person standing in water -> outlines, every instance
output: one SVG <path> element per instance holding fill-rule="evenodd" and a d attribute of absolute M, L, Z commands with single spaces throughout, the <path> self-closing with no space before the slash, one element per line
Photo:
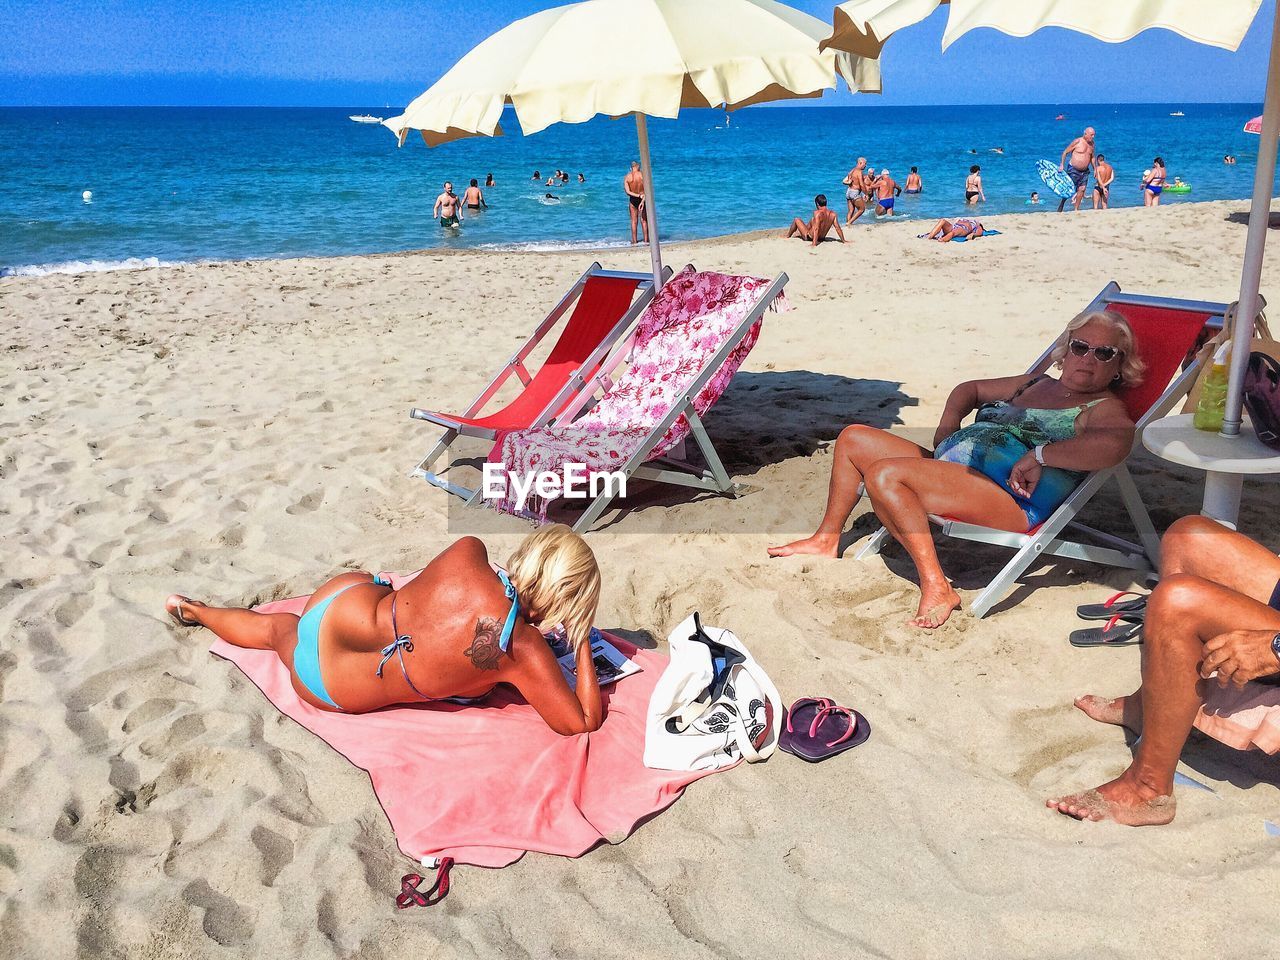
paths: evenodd
<path fill-rule="evenodd" d="M 471 178 L 469 187 L 464 191 L 463 202 L 468 210 L 477 211 L 483 208 L 488 208 L 482 190 L 478 187 L 478 183 L 477 179 Z"/>
<path fill-rule="evenodd" d="M 966 204 L 975 204 L 979 200 L 986 201 L 980 174 L 980 166 L 974 163 L 971 167 L 965 186 L 965 196 Z"/>
<path fill-rule="evenodd" d="M 877 199 L 875 217 L 892 217 L 896 196 L 901 190 L 892 178 L 888 169 L 882 169 L 879 177 L 876 182 L 876 195 Z"/>
<path fill-rule="evenodd" d="M 1156 157 L 1148 174 L 1144 175 L 1143 190 L 1144 206 L 1158 206 L 1160 202 L 1160 196 L 1163 190 L 1167 176 L 1167 172 L 1162 157 Z"/>
<path fill-rule="evenodd" d="M 916 167 L 912 165 L 906 181 L 904 192 L 908 194 L 917 194 L 922 193 L 923 187 L 921 178 Z"/>
<path fill-rule="evenodd" d="M 453 184 L 445 181 L 443 191 L 436 199 L 433 209 L 433 217 L 438 217 L 441 227 L 445 229 L 457 229 L 462 218 L 461 205 L 461 200 L 453 191 Z"/>
<path fill-rule="evenodd" d="M 869 195 L 865 181 L 865 174 L 867 162 L 865 157 L 858 157 L 855 166 L 846 177 L 843 182 L 846 186 L 847 213 L 845 225 L 851 225 L 864 213 Z"/>
<path fill-rule="evenodd" d="M 638 235 L 642 234 L 645 242 L 649 241 L 649 227 L 645 216 L 644 179 L 640 165 L 637 161 L 632 161 L 630 170 L 624 178 L 623 187 L 629 202 L 631 244 L 639 243 Z"/>

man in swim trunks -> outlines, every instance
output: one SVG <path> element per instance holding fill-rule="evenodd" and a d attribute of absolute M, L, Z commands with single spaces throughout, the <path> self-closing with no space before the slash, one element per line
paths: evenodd
<path fill-rule="evenodd" d="M 882 169 L 875 188 L 877 199 L 875 217 L 892 216 L 896 195 L 901 190 L 892 178 L 888 169 Z"/>
<path fill-rule="evenodd" d="M 436 199 L 433 209 L 433 217 L 438 217 L 441 227 L 447 229 L 456 229 L 459 225 L 462 216 L 461 211 L 461 200 L 453 191 L 452 182 L 445 182 L 443 191 Z"/>
<path fill-rule="evenodd" d="M 644 195 L 644 180 L 639 163 L 633 160 L 630 170 L 624 178 L 623 187 L 629 201 L 631 243 L 635 245 L 638 241 L 638 228 L 646 243 L 649 238 L 647 220 L 645 216 Z"/>
<path fill-rule="evenodd" d="M 1104 155 L 1098 153 L 1095 164 L 1095 184 L 1093 192 L 1093 209 L 1107 209 L 1109 204 L 1109 189 L 1115 177 L 1115 172 L 1113 167 L 1105 161 Z"/>
<path fill-rule="evenodd" d="M 463 196 L 463 202 L 468 210 L 478 211 L 483 208 L 487 208 L 483 193 L 478 186 L 478 180 L 473 178 Z"/>
<path fill-rule="evenodd" d="M 1046 800 L 1048 807 L 1081 820 L 1110 820 L 1134 826 L 1169 823 L 1175 816 L 1174 781 L 1178 760 L 1193 727 L 1238 749 L 1261 748 L 1274 756 L 1280 720 L 1280 560 L 1272 551 L 1203 515 L 1179 518 L 1167 531 L 1160 545 L 1160 582 L 1150 596 L 1114 604 L 1118 614 L 1142 616 L 1142 683 L 1134 693 L 1114 699 L 1090 694 L 1077 698 L 1074 705 L 1094 721 L 1122 726 L 1141 737 L 1130 765 L 1119 777 L 1090 790 Z"/>
<path fill-rule="evenodd" d="M 851 225 L 864 213 L 869 195 L 865 178 L 867 162 L 865 157 L 858 157 L 855 166 L 846 177 L 843 182 L 846 186 L 847 213 L 845 225 Z"/>
<path fill-rule="evenodd" d="M 1080 136 L 1071 141 L 1063 151 L 1060 160 L 1059 170 L 1067 173 L 1075 187 L 1075 193 L 1072 199 L 1073 210 L 1078 211 L 1083 198 L 1090 170 L 1095 162 L 1095 129 L 1087 126 Z M 1066 162 L 1070 153 L 1070 164 Z"/>
<path fill-rule="evenodd" d="M 918 167 L 911 167 L 907 178 L 904 192 L 908 194 L 918 194 L 923 191 L 922 180 L 918 172 Z"/>
<path fill-rule="evenodd" d="M 808 224 L 797 217 L 784 235 L 784 238 L 798 237 L 811 243 L 815 248 L 834 227 L 841 243 L 847 243 L 837 216 L 827 205 L 826 195 L 820 194 L 815 197 L 815 211 Z"/>

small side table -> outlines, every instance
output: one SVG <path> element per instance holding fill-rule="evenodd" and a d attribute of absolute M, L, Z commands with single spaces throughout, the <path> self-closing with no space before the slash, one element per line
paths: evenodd
<path fill-rule="evenodd" d="M 1149 423 L 1143 433 L 1142 441 L 1147 450 L 1166 461 L 1206 471 L 1206 477 L 1202 513 L 1234 529 L 1238 518 L 1243 481 L 1246 475 L 1280 473 L 1280 451 L 1273 450 L 1260 442 L 1246 416 L 1239 436 L 1231 438 L 1212 432 L 1197 430 L 1192 424 L 1193 414 L 1178 414 Z"/>

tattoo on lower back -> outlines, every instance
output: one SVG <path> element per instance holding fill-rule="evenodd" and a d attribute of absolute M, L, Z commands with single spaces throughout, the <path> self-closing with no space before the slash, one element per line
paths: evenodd
<path fill-rule="evenodd" d="M 497 619 L 489 617 L 477 618 L 474 640 L 464 652 L 475 668 L 482 670 L 497 670 L 500 653 L 499 639 L 501 627 Z"/>

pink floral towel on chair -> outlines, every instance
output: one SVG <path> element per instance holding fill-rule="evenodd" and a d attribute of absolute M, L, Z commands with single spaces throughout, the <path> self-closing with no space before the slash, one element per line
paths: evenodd
<path fill-rule="evenodd" d="M 770 281 L 761 278 L 696 271 L 689 266 L 666 283 L 639 321 L 629 365 L 594 408 L 571 424 L 509 432 L 498 437 L 488 459 L 503 464 L 510 475 L 528 476 L 545 471 L 560 473 L 565 463 L 584 464 L 588 472 L 619 470 L 673 406 L 755 306 Z M 762 318 L 755 323 L 693 400 L 699 418 L 719 399 L 759 337 Z M 648 457 L 659 458 L 682 442 L 690 432 L 688 418 L 682 415 L 672 424 Z M 778 311 L 789 309 L 781 292 L 769 306 Z M 514 506 L 510 499 L 495 502 L 499 509 L 512 513 Z M 545 520 L 547 501 L 535 497 L 538 512 Z"/>

